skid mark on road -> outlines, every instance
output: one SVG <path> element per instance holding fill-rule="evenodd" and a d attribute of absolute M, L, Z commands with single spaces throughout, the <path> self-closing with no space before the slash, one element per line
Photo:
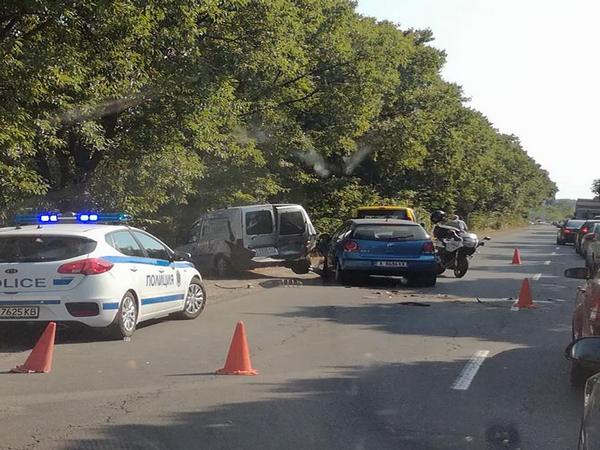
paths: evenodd
<path fill-rule="evenodd" d="M 456 390 L 467 390 L 472 382 L 478 371 L 481 366 L 489 354 L 489 350 L 478 350 L 473 356 L 465 366 L 460 374 L 453 384 L 452 383 L 451 389 Z"/>

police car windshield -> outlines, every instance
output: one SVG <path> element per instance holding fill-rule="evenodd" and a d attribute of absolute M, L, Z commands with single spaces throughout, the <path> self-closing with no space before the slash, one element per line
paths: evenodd
<path fill-rule="evenodd" d="M 18 236 L 13 235 L 0 237 L 0 263 L 23 262 L 38 262 L 57 261 L 64 260 L 90 253 L 95 249 L 97 244 L 95 241 L 84 238 L 60 236 L 44 236 L 40 235 Z"/>

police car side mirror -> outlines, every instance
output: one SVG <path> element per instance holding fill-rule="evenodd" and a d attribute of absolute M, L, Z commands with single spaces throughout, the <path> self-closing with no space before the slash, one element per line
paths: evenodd
<path fill-rule="evenodd" d="M 187 260 L 191 260 L 192 255 L 190 253 L 177 250 L 173 252 L 172 259 L 175 261 Z"/>

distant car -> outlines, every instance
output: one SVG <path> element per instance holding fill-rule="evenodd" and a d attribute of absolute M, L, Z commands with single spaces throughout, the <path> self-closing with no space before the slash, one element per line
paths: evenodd
<path fill-rule="evenodd" d="M 585 221 L 584 220 L 568 219 L 559 229 L 556 240 L 556 245 L 564 245 L 567 243 L 574 243 L 577 233 Z"/>
<path fill-rule="evenodd" d="M 416 214 L 412 208 L 401 206 L 366 206 L 357 208 L 355 218 L 361 219 L 366 218 L 389 218 L 403 220 L 409 220 L 415 222 L 417 221 Z"/>
<path fill-rule="evenodd" d="M 586 234 L 591 232 L 595 224 L 600 223 L 600 220 L 586 220 L 581 226 L 576 234 L 575 241 L 575 250 L 577 254 L 582 254 L 581 242 L 583 238 Z"/>
<path fill-rule="evenodd" d="M 348 221 L 336 230 L 331 237 L 325 237 L 326 241 L 321 243 L 324 257 L 323 275 L 326 277 L 333 273 L 336 281 L 344 283 L 363 276 L 375 275 L 396 276 L 404 276 L 411 285 L 434 286 L 437 278 L 436 261 L 433 242 L 425 230 L 418 224 L 411 221 L 390 219 L 354 219 Z"/>
<path fill-rule="evenodd" d="M 272 266 L 282 266 L 291 268 L 294 272 L 300 274 L 309 272 L 310 268 L 309 254 L 316 244 L 317 234 L 307 213 L 302 206 L 294 204 L 265 204 L 233 207 L 204 213 L 193 225 L 187 243 L 177 249 L 191 254 L 191 259 L 198 267 L 215 272 L 220 277 L 230 275 L 232 271 Z"/>
<path fill-rule="evenodd" d="M 583 399 L 583 412 L 580 428 L 578 450 L 600 450 L 600 374 L 593 374 L 600 371 L 600 337 L 584 337 L 570 343 L 565 350 L 565 356 L 572 362 L 585 369 L 585 372 L 579 380 L 579 385 L 585 384 Z"/>
<path fill-rule="evenodd" d="M 175 313 L 186 320 L 198 317 L 205 307 L 206 295 L 201 276 L 191 263 L 181 260 L 189 255 L 178 253 L 147 232 L 125 225 L 126 215 L 120 214 L 84 213 L 68 217 L 53 213 L 36 216 L 21 216 L 17 218 L 17 226 L 0 228 L 0 283 L 2 287 L 0 294 L 0 323 L 36 321 L 76 322 L 93 327 L 108 327 L 112 335 L 118 338 L 132 336 L 139 322 Z M 117 224 L 100 223 L 104 221 Z"/>

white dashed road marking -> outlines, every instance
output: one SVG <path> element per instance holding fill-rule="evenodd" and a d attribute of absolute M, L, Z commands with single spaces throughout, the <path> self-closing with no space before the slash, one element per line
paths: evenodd
<path fill-rule="evenodd" d="M 551 263 L 551 261 L 549 260 L 547 261 L 546 262 L 545 260 L 544 265 L 550 265 Z"/>
<path fill-rule="evenodd" d="M 536 274 L 532 277 L 533 282 L 534 281 L 538 281 L 542 276 L 542 274 L 540 273 L 538 273 Z"/>
<path fill-rule="evenodd" d="M 559 247 L 554 247 L 558 250 L 561 248 Z"/>
<path fill-rule="evenodd" d="M 454 382 L 451 387 L 451 389 L 456 390 L 467 390 L 478 371 L 480 367 L 483 363 L 489 354 L 489 350 L 478 350 L 472 357 L 469 361 L 464 367 L 457 379 Z"/>
<path fill-rule="evenodd" d="M 551 256 L 555 256 L 558 254 L 556 252 L 552 252 L 551 255 Z"/>

